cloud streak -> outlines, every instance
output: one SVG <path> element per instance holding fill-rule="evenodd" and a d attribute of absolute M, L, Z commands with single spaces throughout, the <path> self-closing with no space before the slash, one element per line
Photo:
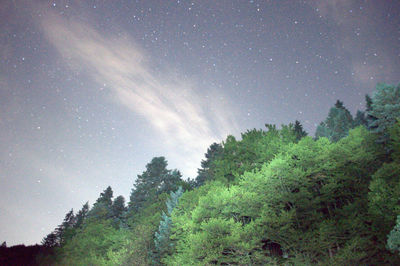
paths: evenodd
<path fill-rule="evenodd" d="M 86 73 L 100 86 L 107 84 L 115 102 L 144 117 L 163 138 L 170 148 L 183 151 L 179 156 L 188 160 L 186 168 L 198 165 L 201 158 L 207 147 L 214 141 L 219 141 L 229 133 L 235 133 L 237 129 L 232 108 L 225 105 L 215 105 L 197 92 L 198 88 L 194 82 L 183 78 L 176 78 L 180 75 L 169 70 L 162 73 L 154 73 L 151 67 L 151 63 L 143 50 L 128 35 L 118 36 L 103 36 L 88 24 L 62 18 L 51 13 L 39 22 L 47 39 L 55 48 L 73 71 Z M 213 92 L 213 98 L 220 97 L 217 93 Z"/>

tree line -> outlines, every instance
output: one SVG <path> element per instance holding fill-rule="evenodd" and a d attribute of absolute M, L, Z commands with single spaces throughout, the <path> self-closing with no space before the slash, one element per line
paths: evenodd
<path fill-rule="evenodd" d="M 105 189 L 91 208 L 87 202 L 76 214 L 72 210 L 67 213 L 62 223 L 43 239 L 42 245 L 52 249 L 52 254 L 43 254 L 37 258 L 41 265 L 272 265 L 396 265 L 400 262 L 400 86 L 379 83 L 374 94 L 366 97 L 366 110 L 358 111 L 354 118 L 339 99 L 330 110 L 326 119 L 318 125 L 314 138 L 309 136 L 299 121 L 278 127 L 267 123 L 264 129 L 252 129 L 242 133 L 240 140 L 230 135 L 222 143 L 214 143 L 208 148 L 196 178 L 184 180 L 178 170 L 169 169 L 165 157 L 155 157 L 147 164 L 144 172 L 137 176 L 127 203 L 122 195 L 114 198 L 111 186 Z"/>

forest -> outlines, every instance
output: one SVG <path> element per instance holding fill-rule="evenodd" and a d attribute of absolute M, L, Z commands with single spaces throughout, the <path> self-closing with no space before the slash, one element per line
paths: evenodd
<path fill-rule="evenodd" d="M 179 170 L 169 169 L 166 157 L 155 157 L 146 166 L 145 171 L 136 178 L 128 201 L 122 196 L 114 197 L 112 187 L 107 187 L 91 207 L 87 202 L 76 213 L 72 210 L 66 214 L 63 222 L 43 239 L 42 246 L 47 250 L 36 257 L 38 265 L 400 265 L 400 86 L 379 83 L 372 96 L 366 95 L 365 110 L 358 111 L 354 117 L 339 99 L 331 108 L 325 120 L 319 124 L 314 137 L 309 136 L 299 121 L 279 126 L 266 124 L 264 129 L 252 129 L 242 133 L 240 139 L 229 135 L 223 142 L 211 144 L 205 154 L 196 178 L 184 180 Z"/>

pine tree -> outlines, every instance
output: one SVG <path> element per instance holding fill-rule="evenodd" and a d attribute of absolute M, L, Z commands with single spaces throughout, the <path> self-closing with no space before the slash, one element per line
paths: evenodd
<path fill-rule="evenodd" d="M 162 259 L 170 250 L 172 246 L 169 238 L 170 234 L 171 225 L 172 225 L 171 215 L 173 210 L 178 204 L 178 199 L 182 196 L 183 192 L 182 187 L 178 187 L 180 188 L 175 192 L 170 192 L 170 197 L 166 203 L 167 209 L 167 213 L 162 212 L 162 218 L 160 222 L 158 231 L 155 234 L 154 242 L 155 248 L 155 252 L 153 255 L 155 265 L 160 265 Z"/>
<path fill-rule="evenodd" d="M 135 213 L 143 207 L 145 203 L 155 199 L 159 194 L 164 193 L 168 193 L 172 191 L 176 190 L 179 184 L 183 182 L 181 178 L 182 176 L 179 171 L 175 170 L 168 170 L 167 167 L 168 164 L 165 157 L 154 157 L 150 163 L 146 165 L 146 170 L 142 174 L 138 176 L 136 180 L 130 196 L 129 211 Z"/>
<path fill-rule="evenodd" d="M 76 222 L 74 228 L 79 228 L 83 223 L 85 219 L 86 218 L 89 211 L 89 204 L 87 201 L 78 212 L 75 218 L 76 218 Z"/>
<path fill-rule="evenodd" d="M 353 128 L 353 119 L 351 113 L 344 107 L 343 102 L 337 100 L 335 106 L 330 109 L 328 116 L 324 122 L 320 124 L 317 128 L 316 134 L 316 138 L 322 137 L 326 137 L 332 141 L 336 142 L 347 135 L 350 129 Z"/>
<path fill-rule="evenodd" d="M 361 125 L 367 127 L 368 123 L 367 119 L 365 115 L 365 112 L 358 110 L 354 119 L 353 126 L 354 127 L 360 126 Z"/>
<path fill-rule="evenodd" d="M 368 117 L 368 126 L 371 131 L 379 136 L 378 142 L 382 143 L 387 143 L 389 140 L 389 134 L 388 130 L 396 121 L 396 119 L 400 117 L 400 84 L 396 86 L 383 83 L 377 85 L 376 91 L 373 96 L 371 100 L 370 106 L 367 111 Z"/>
<path fill-rule="evenodd" d="M 302 138 L 306 136 L 307 136 L 307 132 L 305 131 L 304 131 L 303 127 L 300 122 L 301 121 L 296 120 L 293 128 L 294 133 L 295 133 L 297 143 L 301 138 Z"/>
<path fill-rule="evenodd" d="M 124 213 L 126 210 L 125 204 L 125 200 L 123 196 L 118 196 L 118 197 L 114 199 L 112 207 L 112 211 L 113 217 L 118 218 L 116 219 L 120 219 L 122 218 Z"/>
<path fill-rule="evenodd" d="M 99 203 L 104 203 L 108 206 L 110 206 L 112 205 L 113 191 L 111 187 L 109 185 L 100 195 L 100 196 L 97 200 L 95 204 L 95 205 Z"/>
<path fill-rule="evenodd" d="M 207 154 L 206 152 L 205 156 L 206 159 L 201 161 L 201 167 L 198 171 L 198 175 L 196 178 L 195 182 L 195 186 L 198 187 L 202 185 L 207 181 L 213 180 L 214 176 L 213 167 L 213 162 L 222 155 L 222 153 L 223 149 L 221 144 L 213 143 L 207 150 Z"/>
<path fill-rule="evenodd" d="M 45 237 L 44 237 L 41 243 L 43 246 L 51 248 L 57 246 L 58 246 L 59 243 L 58 238 L 55 232 L 56 231 L 54 231 L 50 233 Z"/>
<path fill-rule="evenodd" d="M 325 123 L 326 122 L 321 122 L 317 127 L 315 135 L 316 140 L 317 139 L 323 137 L 330 138 L 331 133 L 332 135 L 330 128 L 329 130 Z"/>
<path fill-rule="evenodd" d="M 370 131 L 372 129 L 371 126 L 371 125 L 376 119 L 376 117 L 375 117 L 371 114 L 372 110 L 372 98 L 367 94 L 365 95 L 366 107 L 366 113 L 367 127 Z"/>
<path fill-rule="evenodd" d="M 113 226 L 118 229 L 122 227 L 125 228 L 126 226 L 125 220 L 126 214 L 127 209 L 125 205 L 125 201 L 124 197 L 121 195 L 114 199 L 113 204 L 111 208 L 112 217 L 113 221 Z"/>
<path fill-rule="evenodd" d="M 74 226 L 76 221 L 75 216 L 73 212 L 73 209 L 71 209 L 65 216 L 65 217 L 61 225 L 58 226 L 55 231 L 57 236 L 59 245 L 63 245 L 68 238 L 72 237 L 71 232 L 71 230 Z"/>
<path fill-rule="evenodd" d="M 90 218 L 101 219 L 107 219 L 112 217 L 112 209 L 111 211 L 112 205 L 113 191 L 111 187 L 109 185 L 100 195 L 99 197 L 94 204 L 91 210 L 89 211 L 87 216 Z"/>

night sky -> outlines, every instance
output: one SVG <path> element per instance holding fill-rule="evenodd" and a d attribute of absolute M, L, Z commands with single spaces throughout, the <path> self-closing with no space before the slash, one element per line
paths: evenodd
<path fill-rule="evenodd" d="M 8 245 L 38 243 L 59 224 L 70 209 L 78 210 L 88 200 L 92 204 L 107 186 L 111 185 L 115 196 L 122 194 L 127 200 L 137 174 L 141 174 L 148 162 L 155 156 L 166 156 L 170 168 L 178 168 L 184 176 L 194 178 L 208 146 L 214 141 L 221 142 L 229 133 L 238 136 L 247 129 L 264 127 L 264 123 L 285 124 L 299 119 L 312 136 L 318 123 L 326 118 L 329 109 L 339 98 L 353 114 L 359 109 L 364 110 L 364 95 L 373 92 L 377 82 L 397 84 L 400 80 L 400 1 L 353 1 L 347 0 L 317 1 L 236 1 L 232 0 L 172 1 L 2 1 L 0 6 L 0 242 L 7 241 Z"/>

